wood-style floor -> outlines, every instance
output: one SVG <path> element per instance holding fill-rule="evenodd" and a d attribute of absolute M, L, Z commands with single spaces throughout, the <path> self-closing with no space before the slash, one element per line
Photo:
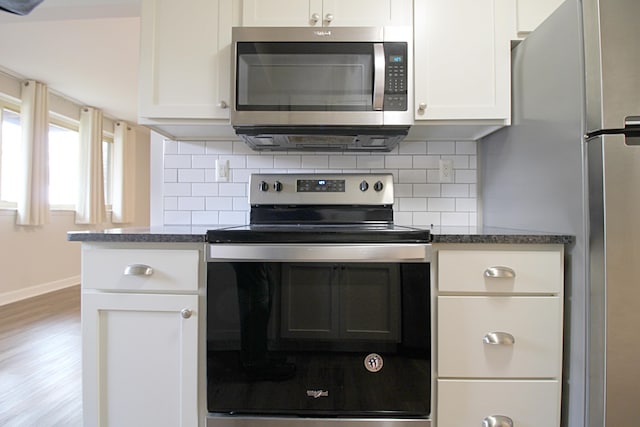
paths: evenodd
<path fill-rule="evenodd" d="M 76 286 L 0 307 L 0 427 L 74 427 L 82 425 L 80 312 L 80 287 Z"/>

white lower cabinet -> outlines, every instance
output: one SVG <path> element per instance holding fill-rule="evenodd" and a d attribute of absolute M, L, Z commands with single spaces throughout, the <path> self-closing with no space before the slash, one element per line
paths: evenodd
<path fill-rule="evenodd" d="M 188 427 L 197 426 L 197 373 L 198 295 L 162 295 L 85 293 L 82 297 L 83 341 L 83 369 L 85 376 L 83 395 L 84 425 L 124 427 L 145 426 Z"/>
<path fill-rule="evenodd" d="M 199 293 L 204 275 L 203 247 L 187 244 L 181 249 L 166 249 L 166 245 L 95 243 L 84 243 L 82 250 L 82 300 L 81 307 L 82 329 L 83 421 L 84 426 L 101 427 L 130 427 L 149 426 L 172 427 L 197 427 L 199 423 L 199 397 L 202 393 L 203 384 L 198 373 L 203 369 L 199 338 L 204 318 Z"/>
<path fill-rule="evenodd" d="M 436 328 L 436 406 L 434 419 L 437 427 L 481 426 L 486 427 L 556 427 L 560 426 L 563 319 L 563 268 L 564 249 L 562 245 L 460 245 L 439 246 L 437 253 Z"/>

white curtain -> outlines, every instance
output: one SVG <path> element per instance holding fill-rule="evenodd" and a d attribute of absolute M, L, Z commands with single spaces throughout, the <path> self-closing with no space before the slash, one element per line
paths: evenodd
<path fill-rule="evenodd" d="M 79 138 L 80 142 L 79 153 L 78 200 L 76 211 L 76 224 L 98 224 L 104 222 L 106 218 L 106 212 L 104 198 L 104 183 L 102 154 L 103 116 L 101 111 L 94 108 L 86 107 L 81 110 L 79 129 Z"/>
<path fill-rule="evenodd" d="M 134 221 L 135 213 L 135 135 L 133 131 L 126 122 L 116 122 L 114 131 L 112 201 L 112 222 L 117 223 L 130 223 Z"/>
<path fill-rule="evenodd" d="M 49 220 L 49 174 L 48 131 L 49 123 L 48 100 L 48 87 L 44 84 L 31 80 L 23 83 L 21 93 L 21 118 L 22 138 L 20 164 L 20 169 L 23 176 L 19 183 L 21 187 L 18 195 L 16 224 L 21 225 L 36 226 L 46 224 Z"/>

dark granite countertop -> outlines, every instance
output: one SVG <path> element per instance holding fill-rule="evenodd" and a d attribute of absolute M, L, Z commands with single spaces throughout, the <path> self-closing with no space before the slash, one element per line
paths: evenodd
<path fill-rule="evenodd" d="M 223 225 L 203 226 L 173 226 L 107 229 L 102 231 L 70 231 L 67 235 L 68 241 L 93 242 L 167 242 L 174 243 L 187 242 L 206 242 L 206 231 L 210 229 L 228 227 Z M 570 244 L 575 242 L 574 236 L 563 234 L 485 227 L 434 227 L 431 231 L 433 238 L 433 243 L 489 243 L 512 244 Z"/>

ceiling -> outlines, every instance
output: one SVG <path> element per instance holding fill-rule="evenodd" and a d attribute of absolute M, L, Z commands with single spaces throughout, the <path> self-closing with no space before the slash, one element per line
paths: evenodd
<path fill-rule="evenodd" d="M 38 80 L 47 84 L 50 89 L 86 105 L 101 109 L 109 117 L 137 124 L 138 62 L 139 54 L 140 0 L 45 0 L 27 16 L 20 16 L 0 11 L 0 68 L 20 77 Z"/>

